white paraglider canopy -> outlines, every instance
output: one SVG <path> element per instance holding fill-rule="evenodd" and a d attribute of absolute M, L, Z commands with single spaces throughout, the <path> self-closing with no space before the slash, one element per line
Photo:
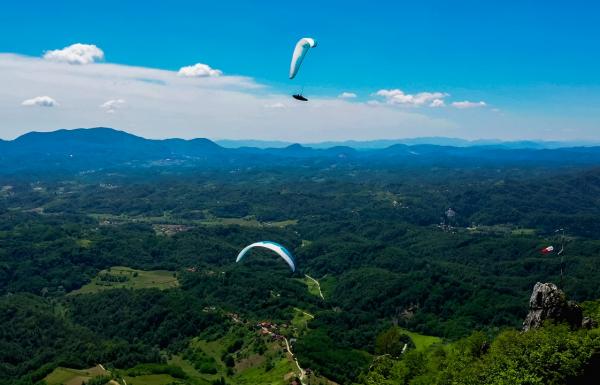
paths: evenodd
<path fill-rule="evenodd" d="M 236 263 L 241 261 L 248 252 L 249 251 L 254 248 L 259 247 L 265 248 L 273 251 L 283 258 L 288 265 L 289 265 L 293 272 L 295 271 L 295 263 L 292 255 L 286 248 L 279 244 L 274 242 L 268 241 L 261 241 L 249 245 L 242 249 L 238 255 L 236 259 Z"/>
<path fill-rule="evenodd" d="M 289 78 L 292 79 L 295 77 L 299 70 L 301 64 L 304 58 L 310 49 L 316 47 L 317 43 L 315 39 L 311 38 L 301 38 L 297 43 L 294 50 L 292 57 L 290 68 Z"/>

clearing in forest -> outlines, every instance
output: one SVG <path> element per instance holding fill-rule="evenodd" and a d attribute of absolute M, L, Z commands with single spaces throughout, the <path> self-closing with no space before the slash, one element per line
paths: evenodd
<path fill-rule="evenodd" d="M 94 293 L 105 290 L 119 288 L 138 289 L 157 288 L 163 290 L 178 287 L 179 283 L 175 272 L 165 270 L 143 271 L 121 266 L 118 266 L 100 271 L 92 281 L 79 289 L 72 292 L 69 294 L 83 294 Z"/>

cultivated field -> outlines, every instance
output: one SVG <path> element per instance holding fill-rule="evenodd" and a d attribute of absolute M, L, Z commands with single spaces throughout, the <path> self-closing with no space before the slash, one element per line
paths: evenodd
<path fill-rule="evenodd" d="M 116 266 L 100 271 L 98 274 L 91 282 L 77 290 L 70 293 L 71 295 L 80 294 L 93 293 L 105 290 L 120 288 L 142 289 L 153 288 L 157 288 L 163 290 L 177 287 L 180 285 L 174 272 L 165 270 L 143 271 L 121 266 Z M 116 277 L 114 281 L 107 281 L 101 277 Z"/>
<path fill-rule="evenodd" d="M 62 367 L 58 367 L 44 378 L 47 385 L 81 385 L 85 381 L 97 376 L 108 374 L 108 372 L 98 365 L 88 369 L 82 369 L 80 370 Z"/>

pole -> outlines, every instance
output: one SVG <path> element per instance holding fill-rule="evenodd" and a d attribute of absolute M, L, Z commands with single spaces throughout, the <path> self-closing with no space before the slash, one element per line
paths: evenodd
<path fill-rule="evenodd" d="M 561 254 L 560 269 L 560 288 L 562 289 L 564 288 L 563 281 L 563 265 L 564 261 L 563 258 L 564 258 Z"/>
<path fill-rule="evenodd" d="M 562 290 L 564 287 L 564 255 L 563 255 L 565 239 L 564 230 L 565 232 L 564 228 L 560 228 L 555 231 L 555 233 L 560 233 L 561 241 L 560 239 L 561 244 L 561 248 L 558 254 L 561 257 L 560 262 L 560 281 L 559 286 Z"/>

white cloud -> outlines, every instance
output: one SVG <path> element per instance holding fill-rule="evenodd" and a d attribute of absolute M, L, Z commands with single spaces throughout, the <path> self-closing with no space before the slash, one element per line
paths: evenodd
<path fill-rule="evenodd" d="M 337 98 L 347 99 L 356 98 L 357 96 L 357 94 L 356 93 L 348 92 L 343 92 L 337 96 L 339 97 Z"/>
<path fill-rule="evenodd" d="M 440 107 L 444 107 L 445 105 L 445 103 L 443 99 L 435 99 L 428 105 L 431 107 L 437 108 Z"/>
<path fill-rule="evenodd" d="M 468 101 L 464 100 L 466 101 L 462 101 L 454 102 L 453 101 L 452 106 L 459 109 L 465 109 L 472 108 L 485 107 L 486 103 L 484 101 L 474 102 Z"/>
<path fill-rule="evenodd" d="M 280 102 L 274 102 L 276 103 L 266 104 L 263 106 L 266 108 L 270 108 L 279 109 L 288 107 L 284 104 L 285 103 Z"/>
<path fill-rule="evenodd" d="M 91 65 L 61 65 L 38 58 L 0 53 L 0 138 L 9 139 L 29 131 L 47 131 L 63 128 L 109 126 L 150 138 L 191 138 L 204 137 L 213 138 L 281 140 L 300 142 L 312 142 L 326 140 L 397 138 L 421 135 L 438 136 L 454 135 L 457 125 L 441 117 L 431 117 L 414 110 L 399 109 L 385 103 L 374 105 L 359 102 L 351 103 L 335 98 L 311 97 L 308 103 L 293 102 L 288 95 L 259 83 L 248 77 L 222 75 L 218 77 L 185 78 L 178 76 L 177 71 L 103 63 Z M 46 114 L 33 114 L 18 104 L 34 95 L 50 95 L 65 108 L 49 108 Z M 100 108 L 105 102 L 120 99 L 126 101 L 127 113 L 106 113 L 108 108 Z M 286 108 L 278 108 L 278 103 L 284 104 Z"/>
<path fill-rule="evenodd" d="M 415 106 L 421 106 L 435 101 L 433 100 L 441 100 L 449 95 L 447 93 L 435 92 L 422 92 L 415 94 L 407 94 L 399 89 L 390 89 L 392 90 L 384 89 L 377 91 L 376 95 L 383 97 L 388 104 Z M 430 105 L 433 107 L 440 107 L 438 106 Z M 439 105 L 439 102 L 435 103 Z"/>
<path fill-rule="evenodd" d="M 181 68 L 178 72 L 178 76 L 189 77 L 217 77 L 222 75 L 222 71 L 215 69 L 211 68 L 208 64 L 198 63 L 191 66 L 185 66 Z"/>
<path fill-rule="evenodd" d="M 58 105 L 58 103 L 52 98 L 48 96 L 38 96 L 36 97 L 24 100 L 20 105 L 27 106 L 51 107 L 59 106 Z"/>
<path fill-rule="evenodd" d="M 93 63 L 104 59 L 104 52 L 95 45 L 77 43 L 61 49 L 47 51 L 43 56 L 43 58 L 50 61 L 61 62 L 72 64 L 78 64 L 80 65 Z"/>
<path fill-rule="evenodd" d="M 100 108 L 104 109 L 107 113 L 114 113 L 125 105 L 125 100 L 121 99 L 112 99 L 107 101 L 100 105 Z"/>

